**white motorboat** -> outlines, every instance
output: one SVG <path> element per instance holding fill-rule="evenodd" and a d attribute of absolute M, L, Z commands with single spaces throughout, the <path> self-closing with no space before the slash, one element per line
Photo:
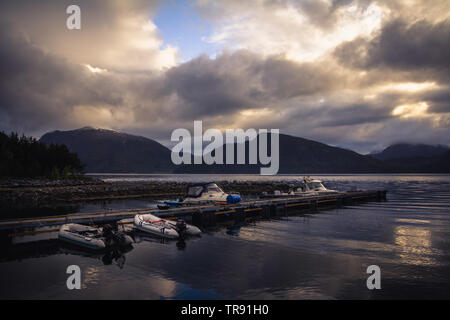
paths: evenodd
<path fill-rule="evenodd" d="M 327 194 L 331 194 L 338 193 L 338 191 L 326 188 L 320 180 L 316 179 L 307 178 L 305 177 L 302 182 L 301 186 L 294 189 L 292 185 L 289 192 L 283 192 L 279 190 L 275 190 L 272 195 L 264 191 L 260 196 L 262 198 L 275 198 L 280 197 L 303 196 L 315 196 Z"/>
<path fill-rule="evenodd" d="M 128 235 L 115 231 L 108 225 L 102 228 L 95 227 L 72 223 L 61 225 L 59 231 L 58 238 L 63 241 L 95 250 L 100 250 L 112 246 L 124 246 L 129 245 L 134 241 Z"/>
<path fill-rule="evenodd" d="M 323 184 L 321 180 L 308 178 L 305 177 L 303 180 L 302 185 L 301 187 L 297 188 L 294 192 L 295 195 L 316 195 L 331 194 L 339 192 L 337 190 L 327 189 Z"/>
<path fill-rule="evenodd" d="M 189 185 L 188 188 L 187 194 L 184 198 L 179 204 L 194 204 L 215 202 L 238 203 L 242 200 L 239 194 L 227 194 L 215 183 L 209 182 L 211 183 L 198 183 Z"/>

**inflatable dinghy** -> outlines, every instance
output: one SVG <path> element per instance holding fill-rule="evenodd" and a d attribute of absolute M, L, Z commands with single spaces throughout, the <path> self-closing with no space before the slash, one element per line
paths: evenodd
<path fill-rule="evenodd" d="M 182 234 L 193 236 L 201 234 L 201 230 L 195 226 L 187 224 L 181 219 L 174 221 L 162 219 L 154 215 L 150 214 L 145 214 L 143 215 L 136 215 L 134 219 L 134 226 L 139 230 L 150 233 L 160 236 L 168 238 L 178 238 Z"/>
<path fill-rule="evenodd" d="M 78 245 L 89 248 L 98 250 L 106 248 L 106 244 L 102 235 L 101 231 L 97 228 L 76 224 L 65 224 L 60 227 L 58 237 L 62 240 L 73 244 Z"/>
<path fill-rule="evenodd" d="M 102 229 L 94 227 L 71 223 L 62 225 L 59 230 L 58 238 L 64 241 L 77 245 L 92 249 L 99 250 L 112 246 L 123 246 L 130 245 L 133 241 L 129 236 L 123 233 L 112 230 L 112 227 L 108 225 Z"/>
<path fill-rule="evenodd" d="M 197 236 L 201 234 L 201 230 L 197 227 L 189 224 L 186 224 L 184 220 L 180 219 L 176 221 L 168 220 L 164 220 L 167 224 L 176 230 L 180 234 L 184 234 L 190 236 Z"/>
<path fill-rule="evenodd" d="M 171 239 L 175 239 L 179 237 L 178 232 L 170 226 L 167 225 L 166 221 L 159 218 L 153 215 L 149 214 L 145 214 L 143 215 L 135 215 L 133 224 L 135 228 L 141 231 L 149 233 L 158 236 Z"/>

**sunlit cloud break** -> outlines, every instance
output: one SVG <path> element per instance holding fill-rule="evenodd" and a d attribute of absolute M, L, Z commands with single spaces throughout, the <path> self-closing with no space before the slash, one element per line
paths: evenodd
<path fill-rule="evenodd" d="M 450 69 L 448 54 L 450 50 L 450 2 L 361 0 L 347 1 L 236 1 L 218 1 L 200 0 L 181 4 L 177 1 L 162 4 L 158 1 L 80 1 L 76 3 L 81 9 L 82 21 L 80 30 L 68 30 L 65 25 L 66 7 L 61 1 L 41 0 L 39 15 L 33 15 L 34 1 L 20 0 L 3 3 L 0 13 L 0 59 L 3 80 L 0 84 L 0 128 L 5 131 L 17 131 L 38 137 L 48 131 L 56 129 L 72 129 L 88 125 L 114 129 L 147 136 L 166 143 L 175 128 L 189 127 L 194 120 L 201 119 L 206 126 L 223 130 L 237 128 L 280 128 L 281 132 L 355 150 L 363 153 L 383 148 L 396 141 L 450 145 L 450 88 L 448 84 Z"/>

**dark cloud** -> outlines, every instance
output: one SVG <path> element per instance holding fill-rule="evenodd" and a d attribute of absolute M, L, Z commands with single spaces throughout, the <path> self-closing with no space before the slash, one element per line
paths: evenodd
<path fill-rule="evenodd" d="M 393 110 L 389 107 L 379 107 L 366 103 L 362 103 L 345 106 L 342 108 L 336 108 L 336 106 L 328 106 L 325 113 L 319 116 L 323 116 L 322 126 L 343 126 L 358 125 L 370 123 L 375 123 L 387 120 L 387 119 L 392 118 L 391 111 Z"/>
<path fill-rule="evenodd" d="M 321 62 L 309 63 L 305 63 L 301 64 L 291 61 L 274 57 L 270 57 L 261 65 L 262 77 L 262 84 L 266 92 L 271 96 L 281 99 L 287 99 L 298 96 L 305 95 L 310 95 L 320 93 L 324 94 L 328 91 L 341 87 L 345 84 L 346 79 L 338 74 L 338 71 L 325 63 Z"/>
<path fill-rule="evenodd" d="M 255 54 L 248 51 L 243 50 L 230 54 L 224 54 L 214 59 L 205 56 L 201 56 L 171 69 L 166 74 L 166 88 L 171 88 L 184 102 L 181 111 L 184 115 L 193 118 L 200 116 L 224 115 L 235 111 L 249 109 L 261 109 L 295 97 L 322 94 L 337 88 L 342 88 L 346 82 L 346 77 L 330 66 L 321 62 L 300 64 L 281 57 L 272 57 L 262 58 Z"/>
<path fill-rule="evenodd" d="M 254 54 L 243 51 L 232 54 L 224 54 L 215 59 L 211 59 L 206 56 L 202 56 L 170 69 L 166 74 L 166 85 L 183 100 L 184 105 L 179 111 L 192 119 L 199 116 L 215 115 L 216 113 L 225 114 L 234 110 L 253 108 L 259 107 L 258 102 L 262 94 L 259 86 L 257 65 L 259 60 Z"/>
<path fill-rule="evenodd" d="M 428 102 L 430 105 L 429 111 L 436 113 L 450 113 L 450 88 L 445 86 L 444 88 L 433 90 L 431 90 L 420 96 L 420 99 Z"/>
<path fill-rule="evenodd" d="M 409 25 L 406 21 L 400 20 L 396 20 L 388 23 L 382 28 L 378 36 L 373 39 L 366 39 L 360 38 L 343 44 L 336 49 L 334 54 L 343 65 L 354 68 L 363 69 L 388 68 L 411 71 L 419 69 L 432 69 L 442 77 L 447 79 L 450 71 L 450 21 L 446 20 L 434 24 L 424 20 Z"/>
<path fill-rule="evenodd" d="M 58 124 L 62 125 L 70 123 L 69 119 L 71 110 L 74 105 L 93 104 L 105 104 L 116 107 L 124 101 L 119 93 L 120 84 L 115 80 L 108 77 L 98 76 L 94 77 L 84 66 L 71 64 L 63 58 L 45 52 L 28 41 L 23 34 L 15 32 L 9 25 L 3 24 L 0 27 L 0 66 L 2 73 L 0 80 L 0 109 L 2 129 L 33 131 L 39 128 Z"/>

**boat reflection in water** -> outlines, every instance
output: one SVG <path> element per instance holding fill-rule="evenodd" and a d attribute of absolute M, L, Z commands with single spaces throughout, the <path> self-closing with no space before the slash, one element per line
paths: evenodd
<path fill-rule="evenodd" d="M 61 254 L 92 258 L 99 260 L 105 265 L 110 265 L 114 264 L 123 269 L 126 259 L 125 254 L 133 250 L 133 246 L 129 245 L 120 247 L 111 247 L 100 250 L 93 250 L 65 242 L 58 239 L 58 229 L 50 228 L 36 228 L 34 230 L 16 234 L 2 234 L 0 245 L 1 252 L 0 261 L 21 261 L 26 259 L 47 257 Z"/>
<path fill-rule="evenodd" d="M 135 243 L 140 244 L 138 243 L 146 242 L 164 244 L 168 244 L 172 243 L 176 241 L 176 245 L 179 250 L 185 250 L 186 248 L 186 242 L 184 238 L 172 239 L 161 237 L 141 231 L 137 230 L 134 230 L 132 234 L 133 240 L 134 238 Z"/>

